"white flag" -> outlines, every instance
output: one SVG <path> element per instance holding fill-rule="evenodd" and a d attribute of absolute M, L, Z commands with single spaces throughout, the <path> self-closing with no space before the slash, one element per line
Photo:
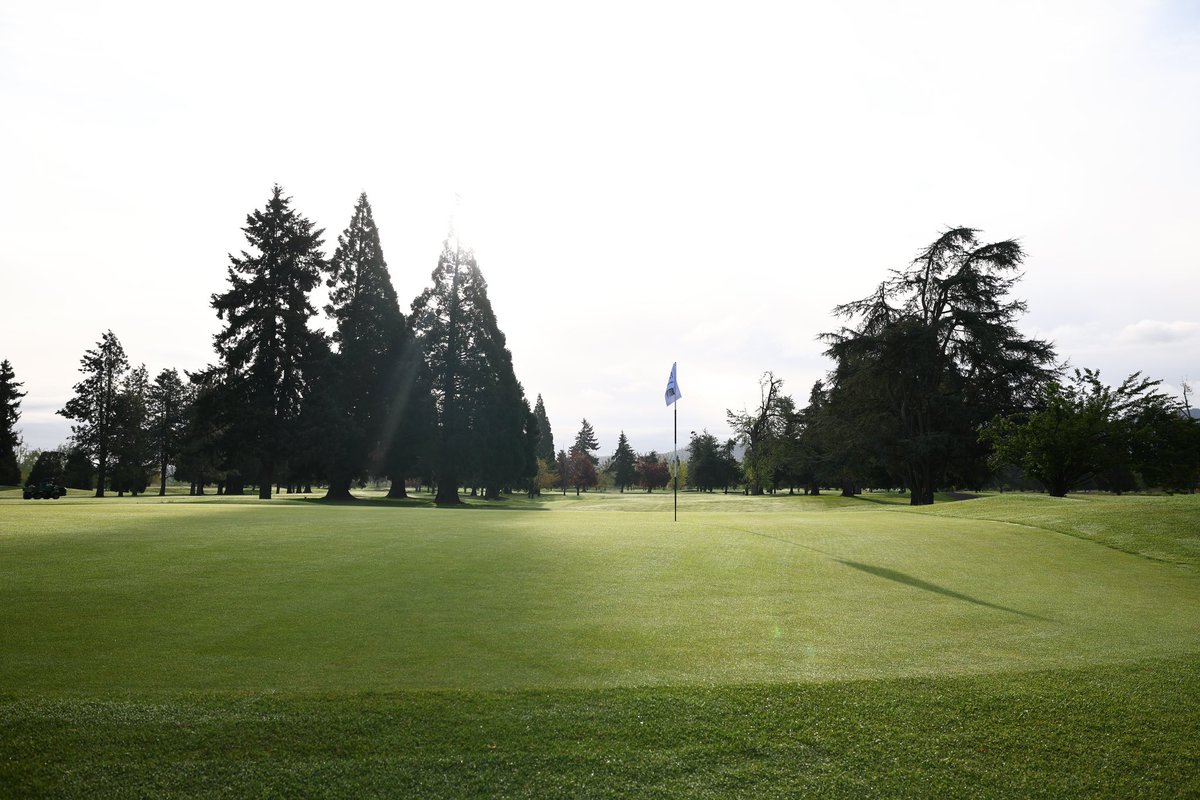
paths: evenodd
<path fill-rule="evenodd" d="M 665 393 L 665 403 L 669 406 L 682 397 L 676 378 L 676 369 L 677 363 L 673 363 L 667 387 Z"/>

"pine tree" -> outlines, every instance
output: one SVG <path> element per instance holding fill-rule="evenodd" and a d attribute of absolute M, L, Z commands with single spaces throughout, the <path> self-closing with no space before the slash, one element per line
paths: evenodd
<path fill-rule="evenodd" d="M 590 454 L 591 452 L 597 450 L 599 446 L 594 430 L 590 423 L 584 418 L 571 450 L 585 453 L 594 465 L 598 463 L 598 459 Z"/>
<path fill-rule="evenodd" d="M 168 468 L 178 454 L 187 418 L 187 388 L 175 369 L 163 369 L 148 389 L 147 398 L 151 440 L 157 455 L 157 466 L 160 480 L 159 496 L 165 495 Z"/>
<path fill-rule="evenodd" d="M 109 330 L 103 334 L 95 349 L 87 350 L 81 360 L 80 372 L 86 377 L 74 386 L 75 395 L 58 414 L 78 422 L 72 428 L 74 441 L 78 448 L 97 464 L 96 497 L 104 497 L 117 424 L 118 398 L 122 381 L 129 367 L 124 350 L 116 336 Z"/>
<path fill-rule="evenodd" d="M 290 429 L 299 417 L 311 381 L 313 366 L 325 352 L 323 336 L 307 327 L 309 319 L 316 313 L 308 295 L 316 286 L 324 266 L 320 248 L 322 231 L 293 209 L 277 184 L 265 208 L 249 214 L 244 232 L 253 252 L 243 251 L 240 257 L 230 255 L 229 290 L 212 296 L 211 305 L 226 325 L 213 339 L 224 372 L 222 384 L 229 396 L 224 406 L 231 411 L 224 427 L 229 444 L 244 466 L 253 465 L 261 499 L 270 499 L 272 483 L 290 455 Z"/>
<path fill-rule="evenodd" d="M 461 247 L 453 232 L 446 242 L 432 277 L 433 285 L 413 301 L 413 326 L 428 362 L 437 419 L 433 469 L 436 475 L 438 504 L 458 504 L 458 489 L 463 480 L 492 491 L 513 478 L 514 470 L 524 469 L 525 460 L 513 452 L 523 453 L 527 424 L 527 405 L 513 371 L 511 358 L 488 298 L 487 286 L 470 249 Z"/>
<path fill-rule="evenodd" d="M 549 466 L 555 463 L 555 451 L 551 426 L 545 408 L 542 396 L 539 392 L 536 400 L 534 411 L 536 417 L 539 434 L 536 456 L 541 459 Z"/>
<path fill-rule="evenodd" d="M 626 487 L 636 484 L 637 474 L 636 466 L 637 458 L 635 453 L 630 446 L 625 434 L 621 430 L 616 449 L 606 470 L 612 474 L 614 483 L 623 494 Z"/>
<path fill-rule="evenodd" d="M 0 485 L 15 485 L 20 482 L 21 472 L 16 452 L 21 442 L 16 426 L 20 416 L 19 410 L 21 398 L 27 394 L 19 389 L 24 385 L 15 381 L 15 374 L 9 360 L 2 360 L 0 364 Z"/>

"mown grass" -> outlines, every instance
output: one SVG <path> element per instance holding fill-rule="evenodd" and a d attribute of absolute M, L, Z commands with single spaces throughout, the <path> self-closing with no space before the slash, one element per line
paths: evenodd
<path fill-rule="evenodd" d="M 9 796 L 103 797 L 262 796 L 347 797 L 1015 797 L 1189 797 L 1200 789 L 1200 667 L 1194 658 L 1050 672 L 812 684 L 498 692 L 433 692 L 296 694 L 191 694 L 161 698 L 0 698 L 0 793 Z"/>
<path fill-rule="evenodd" d="M 1028 494 L 1005 494 L 986 497 L 973 502 L 933 506 L 922 511 L 936 516 L 999 521 L 1044 529 L 1090 540 L 1122 551 L 1177 564 L 1200 565 L 1200 495 L 1145 496 L 1081 495 L 1058 498 Z"/>
<path fill-rule="evenodd" d="M 1200 578 L 1187 554 L 1200 512 L 1196 498 L 1083 499 L 1077 503 L 1005 496 L 919 510 L 895 504 L 903 498 L 682 496 L 680 523 L 670 522 L 670 495 L 611 495 L 481 502 L 462 510 L 434 510 L 425 498 L 337 505 L 297 499 L 147 497 L 131 500 L 0 501 L 0 794 L 85 796 L 290 795 L 329 796 L 931 796 L 1187 795 L 1198 790 L 1200 723 Z M 1124 538 L 1105 547 L 1085 539 L 1098 518 Z M 1157 561 L 1113 549 L 1130 543 L 1153 550 Z"/>

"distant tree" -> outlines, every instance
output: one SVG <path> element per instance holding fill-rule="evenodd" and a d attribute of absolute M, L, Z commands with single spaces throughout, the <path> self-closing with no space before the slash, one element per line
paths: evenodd
<path fill-rule="evenodd" d="M 41 449 L 35 448 L 23 448 L 19 463 L 21 474 L 24 477 L 21 483 L 27 483 L 28 476 L 32 470 L 32 468 L 41 452 Z"/>
<path fill-rule="evenodd" d="M 585 451 L 573 447 L 569 455 L 569 468 L 571 476 L 571 482 L 575 489 L 577 495 L 584 491 L 597 485 L 598 479 L 596 467 L 590 454 Z"/>
<path fill-rule="evenodd" d="M 178 455 L 187 419 L 188 391 L 176 369 L 163 369 L 147 389 L 147 408 L 150 438 L 156 453 L 156 464 L 159 475 L 159 496 L 165 495 L 168 469 Z"/>
<path fill-rule="evenodd" d="M 218 368 L 210 367 L 199 371 L 186 373 L 188 381 L 185 387 L 186 401 L 183 405 L 183 416 L 175 463 L 176 480 L 189 482 L 189 495 L 203 495 L 206 484 L 226 478 L 230 474 L 221 468 L 225 439 L 221 425 L 233 415 L 220 406 L 231 396 L 221 391 L 220 380 L 221 372 Z M 222 489 L 233 488 L 232 494 L 240 493 L 240 487 L 221 486 Z"/>
<path fill-rule="evenodd" d="M 122 383 L 129 366 L 124 350 L 116 336 L 110 330 L 104 333 L 94 349 L 87 350 L 81 360 L 80 371 L 85 378 L 74 386 L 75 394 L 57 414 L 76 421 L 72 427 L 74 443 L 97 465 L 96 497 L 104 497 L 106 482 L 111 465 L 112 449 L 117 429 L 118 400 Z"/>
<path fill-rule="evenodd" d="M 599 444 L 592 426 L 584 417 L 581 422 L 581 427 L 576 436 L 575 441 L 571 449 L 586 454 L 594 466 L 598 464 L 598 459 L 594 456 L 590 454 L 599 448 Z"/>
<path fill-rule="evenodd" d="M 671 471 L 667 464 L 661 460 L 656 452 L 652 451 L 638 457 L 636 468 L 638 476 L 638 485 L 649 493 L 658 488 L 664 488 L 668 486 L 671 480 Z"/>
<path fill-rule="evenodd" d="M 536 480 L 538 489 L 543 490 L 552 489 L 559 485 L 559 475 L 555 468 L 556 462 L 548 462 L 540 458 L 537 460 L 538 468 Z"/>
<path fill-rule="evenodd" d="M 307 326 L 316 311 L 308 297 L 319 281 L 324 265 L 321 248 L 323 232 L 291 207 L 291 201 L 276 184 L 264 209 L 251 212 L 243 231 L 252 250 L 230 258 L 228 291 L 212 295 L 211 304 L 226 326 L 213 338 L 223 374 L 218 386 L 229 395 L 221 406 L 228 415 L 223 426 L 228 448 L 239 454 L 239 461 L 254 461 L 260 499 L 269 499 L 276 473 L 287 461 L 292 440 L 289 430 L 298 418 L 309 387 L 313 366 L 324 353 L 322 335 Z"/>
<path fill-rule="evenodd" d="M 623 493 L 628 486 L 636 485 L 637 479 L 637 472 L 636 467 L 637 457 L 627 440 L 625 433 L 621 430 L 616 449 L 606 470 L 612 477 L 614 485 Z"/>
<path fill-rule="evenodd" d="M 1116 387 L 1105 386 L 1096 370 L 1076 370 L 1069 382 L 1050 381 L 1043 388 L 1037 410 L 1032 413 L 995 418 L 983 432 L 982 439 L 994 446 L 995 465 L 1015 464 L 1043 485 L 1051 496 L 1061 497 L 1099 475 L 1118 467 L 1168 470 L 1172 464 L 1155 464 L 1155 457 L 1162 457 L 1167 451 L 1156 448 L 1152 442 L 1156 432 L 1171 415 L 1167 398 L 1155 389 L 1161 382 L 1144 379 L 1136 372 Z M 1196 457 L 1194 450 L 1190 456 L 1193 463 Z"/>
<path fill-rule="evenodd" d="M 742 471 L 741 466 L 735 454 L 737 443 L 735 439 L 730 438 L 719 448 L 719 464 L 720 484 L 723 488 L 724 493 L 728 494 L 730 488 L 740 483 L 742 478 Z"/>
<path fill-rule="evenodd" d="M 783 439 L 787 425 L 787 416 L 791 408 L 791 401 L 782 394 L 783 380 L 774 376 L 773 372 L 765 372 L 760 381 L 760 405 L 754 412 L 743 411 L 736 413 L 727 409 L 727 418 L 738 440 L 746 446 L 743 464 L 750 494 L 759 495 L 774 487 L 774 482 L 783 447 Z"/>
<path fill-rule="evenodd" d="M 533 480 L 536 462 L 527 456 L 530 432 L 528 407 L 520 383 L 516 380 L 504 335 L 500 331 L 487 294 L 487 285 L 469 248 L 462 247 L 453 233 L 445 242 L 430 287 L 413 301 L 413 328 L 428 361 L 433 399 L 436 407 L 436 443 L 432 460 L 437 482 L 436 504 L 460 504 L 458 489 L 464 479 L 474 486 L 483 486 L 489 497 L 497 497 L 501 487 L 524 479 Z"/>
<path fill-rule="evenodd" d="M 538 446 L 536 456 L 549 464 L 553 464 L 555 460 L 555 451 L 551 426 L 545 408 L 542 396 L 538 394 L 534 408 L 539 434 Z"/>
<path fill-rule="evenodd" d="M 562 491 L 563 495 L 567 494 L 567 489 L 573 482 L 571 461 L 565 450 L 559 450 L 556 459 L 556 471 L 559 483 L 558 484 Z"/>
<path fill-rule="evenodd" d="M 1131 451 L 1133 464 L 1146 485 L 1161 488 L 1169 492 L 1179 491 L 1193 493 L 1200 485 L 1200 421 L 1190 416 L 1186 399 L 1181 405 L 1160 396 L 1143 404 L 1131 425 Z"/>
<path fill-rule="evenodd" d="M 722 485 L 723 480 L 720 447 L 716 438 L 705 430 L 701 433 L 691 432 L 688 450 L 688 465 L 686 485 L 699 491 L 710 492 L 717 486 Z"/>
<path fill-rule="evenodd" d="M 20 482 L 21 472 L 17 452 L 21 445 L 21 438 L 16 428 L 20 415 L 19 409 L 22 397 L 27 394 L 20 390 L 23 384 L 15 381 L 15 374 L 9 360 L 2 360 L 0 364 L 0 485 L 15 485 Z"/>
<path fill-rule="evenodd" d="M 1024 252 L 1015 240 L 981 244 L 974 229 L 960 227 L 945 231 L 905 269 L 895 271 L 869 297 L 835 307 L 835 313 L 853 324 L 822 336 L 835 363 L 832 401 L 844 419 L 851 410 L 864 416 L 856 428 L 876 433 L 873 451 L 887 454 L 889 470 L 902 477 L 914 505 L 932 504 L 935 487 L 945 483 L 978 482 L 986 470 L 987 447 L 978 441 L 978 426 L 997 415 L 1007 415 L 1030 407 L 1040 385 L 1053 374 L 1054 351 L 1048 342 L 1023 337 L 1014 326 L 1026 304 L 1007 296 L 1018 280 Z M 850 392 L 862 400 L 848 403 Z"/>
<path fill-rule="evenodd" d="M 40 452 L 31 470 L 26 482 L 30 484 L 53 483 L 64 486 L 64 459 L 62 451 L 55 449 L 48 449 Z"/>
<path fill-rule="evenodd" d="M 143 364 L 128 371 L 124 377 L 116 399 L 115 418 L 112 452 L 114 462 L 112 474 L 112 487 L 121 497 L 126 491 L 137 496 L 146 490 L 149 480 L 148 469 L 153 464 L 154 450 L 148 425 L 148 400 L 149 386 L 147 370 Z"/>
<path fill-rule="evenodd" d="M 68 488 L 88 491 L 94 489 L 95 469 L 93 464 L 79 447 L 73 446 L 67 449 L 63 474 L 64 485 Z"/>

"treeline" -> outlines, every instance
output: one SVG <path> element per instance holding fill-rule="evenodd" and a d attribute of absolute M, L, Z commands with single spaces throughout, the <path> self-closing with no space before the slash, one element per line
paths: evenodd
<path fill-rule="evenodd" d="M 572 446 L 557 451 L 542 398 L 529 408 L 473 253 L 449 235 L 427 288 L 412 303 L 408 317 L 400 311 L 367 198 L 362 195 L 329 260 L 321 255 L 322 235 L 275 187 L 269 203 L 246 218 L 248 250 L 230 258 L 227 290 L 210 298 L 223 327 L 213 339 L 217 362 L 197 372 L 162 371 L 151 380 L 144 366 L 132 367 L 111 330 L 83 356 L 74 395 L 59 413 L 74 421 L 71 446 L 40 454 L 31 478 L 140 494 L 154 475 L 163 494 L 170 471 L 196 494 L 215 484 L 218 493 L 239 494 L 257 486 L 259 497 L 324 484 L 329 498 L 347 499 L 354 484 L 369 478 L 390 480 L 389 497 L 405 497 L 407 480 L 435 489 L 437 503 L 458 503 L 460 490 L 494 499 L 511 490 L 662 489 L 673 479 L 667 460 L 655 452 L 637 454 L 621 431 L 616 450 L 601 467 L 595 431 L 585 418 Z M 1200 480 L 1200 423 L 1191 416 L 1186 382 L 1181 403 L 1138 374 L 1108 387 L 1094 370 L 1067 370 L 1049 342 L 1023 336 L 1016 327 L 1026 304 L 1011 297 L 1025 253 L 1016 241 L 981 243 L 974 228 L 949 229 L 866 297 L 834 308 L 844 325 L 821 336 L 834 366 L 802 405 L 784 392 L 782 378 L 764 374 L 757 408 L 726 413 L 735 437 L 722 443 L 707 432 L 692 432 L 679 486 L 704 491 L 740 487 L 749 494 L 834 489 L 851 496 L 872 487 L 908 491 L 912 504 L 929 504 L 938 490 L 1041 488 L 1058 497 L 1073 489 L 1192 491 Z M 22 393 L 8 362 L 0 362 L 0 484 L 19 481 L 15 425 Z M 323 310 L 333 332 L 328 336 L 312 328 L 312 292 L 323 280 L 330 293 Z"/>
<path fill-rule="evenodd" d="M 1048 342 L 1023 336 L 1015 325 L 1026 304 L 1010 297 L 1024 254 L 1017 241 L 980 243 L 975 229 L 957 228 L 945 232 L 904 269 L 894 271 L 868 297 L 836 307 L 835 314 L 847 324 L 822 336 L 834 365 L 826 380 L 815 383 L 803 408 L 782 391 L 783 381 L 770 372 L 761 379 L 761 401 L 754 410 L 728 413 L 728 421 L 746 447 L 742 470 L 750 494 L 798 488 L 813 494 L 831 486 L 850 496 L 867 487 L 908 490 L 913 505 L 932 504 L 936 489 L 1043 488 L 1056 497 L 1077 488 L 1194 490 L 1200 480 L 1200 425 L 1191 417 L 1186 394 L 1181 404 L 1158 390 L 1159 382 L 1132 375 L 1116 387 L 1106 386 L 1094 370 L 1076 370 L 1069 375 Z"/>
<path fill-rule="evenodd" d="M 218 493 L 238 495 L 253 486 L 264 500 L 277 491 L 310 490 L 314 484 L 328 485 L 327 498 L 350 499 L 351 486 L 369 476 L 391 480 L 390 497 L 406 497 L 406 478 L 436 487 L 438 504 L 459 503 L 462 488 L 493 498 L 514 487 L 536 488 L 539 425 L 517 378 L 474 254 L 451 229 L 428 287 L 412 303 L 408 317 L 400 311 L 367 196 L 361 195 L 330 259 L 322 255 L 323 232 L 301 215 L 277 185 L 265 207 L 246 217 L 247 250 L 230 256 L 227 290 L 210 298 L 222 326 L 214 338 L 216 362 L 196 372 L 163 371 L 151 381 L 144 367 L 132 367 L 117 337 L 110 330 L 83 356 L 73 398 L 58 412 L 73 421 L 72 446 L 94 466 L 96 495 L 145 492 L 150 476 L 156 474 L 163 494 L 170 469 L 198 495 L 214 484 Z M 324 313 L 333 330 L 329 336 L 312 327 L 314 291 L 322 281 L 329 290 Z"/>

